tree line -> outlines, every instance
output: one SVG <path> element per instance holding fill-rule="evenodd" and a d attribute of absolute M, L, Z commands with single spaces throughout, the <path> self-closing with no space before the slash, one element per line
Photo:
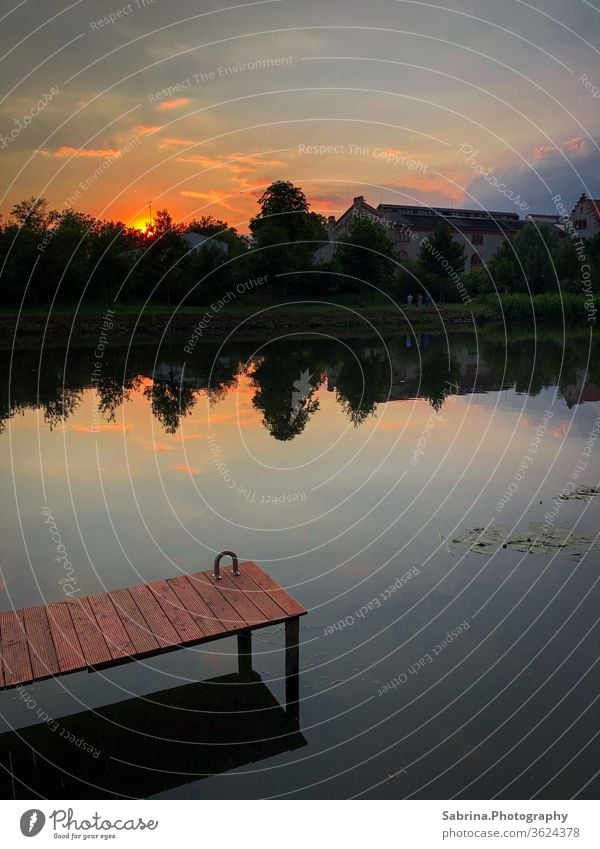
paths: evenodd
<path fill-rule="evenodd" d="M 505 241 L 487 266 L 465 272 L 465 252 L 444 221 L 422 245 L 417 262 L 396 260 L 388 232 L 371 219 L 356 216 L 331 260 L 324 262 L 315 259 L 315 250 L 328 240 L 325 217 L 312 211 L 303 190 L 288 181 L 275 181 L 258 199 L 258 212 L 249 222 L 249 237 L 241 234 L 226 222 L 207 214 L 186 224 L 176 224 L 167 209 L 159 210 L 145 233 L 117 221 L 100 220 L 71 208 L 59 211 L 51 209 L 45 199 L 30 198 L 15 205 L 7 222 L 0 222 L 0 298 L 5 305 L 36 305 L 121 302 L 195 306 L 205 305 L 243 280 L 260 276 L 266 280 L 261 296 L 272 301 L 293 296 L 379 300 L 378 290 L 398 301 L 429 292 L 435 300 L 452 302 L 493 293 L 549 293 L 581 291 L 581 264 L 573 240 L 548 225 L 526 224 L 512 241 Z M 600 280 L 600 234 L 584 245 L 594 291 Z M 192 249 L 184 234 L 196 232 L 209 240 L 199 249 Z"/>

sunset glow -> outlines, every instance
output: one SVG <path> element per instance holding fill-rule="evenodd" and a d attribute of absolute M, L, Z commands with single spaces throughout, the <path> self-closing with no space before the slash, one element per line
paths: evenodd
<path fill-rule="evenodd" d="M 315 212 L 339 215 L 359 193 L 372 202 L 475 206 L 511 211 L 511 204 L 476 173 L 456 150 L 466 139 L 478 152 L 477 163 L 520 191 L 533 211 L 544 212 L 551 203 L 548 189 L 574 200 L 584 190 L 594 198 L 599 184 L 594 127 L 587 128 L 595 104 L 580 77 L 592 79 L 584 45 L 561 23 L 551 26 L 551 16 L 525 4 L 514 10 L 480 0 L 475 9 L 447 8 L 432 14 L 420 4 L 395 4 L 380 11 L 375 31 L 368 6 L 352 4 L 352 27 L 340 26 L 341 4 L 303 3 L 302 22 L 296 21 L 288 2 L 251 4 L 253 8 L 200 13 L 195 5 L 183 0 L 175 13 L 163 3 L 141 4 L 114 26 L 91 27 L 91 10 L 79 4 L 28 38 L 29 49 L 60 57 L 30 71 L 27 50 L 12 54 L 5 82 L 16 87 L 0 108 L 0 131 L 7 140 L 16 115 L 25 115 L 45 91 L 50 100 L 41 113 L 3 151 L 4 167 L 15 176 L 0 197 L 0 210 L 5 216 L 21 197 L 42 194 L 59 210 L 92 175 L 93 190 L 83 190 L 72 205 L 98 216 L 127 221 L 144 233 L 148 224 L 139 211 L 151 196 L 179 222 L 207 213 L 225 219 L 244 233 L 261 191 L 275 179 L 290 179 L 303 186 Z M 590 11 L 582 4 L 571 4 L 570 31 L 584 32 Z M 4 35 L 16 37 L 25 23 L 26 9 L 20 8 L 3 21 Z M 101 3 L 92 14 L 112 11 L 109 3 Z M 544 50 L 539 47 L 547 28 L 550 35 Z M 52 82 L 59 90 L 50 99 Z"/>

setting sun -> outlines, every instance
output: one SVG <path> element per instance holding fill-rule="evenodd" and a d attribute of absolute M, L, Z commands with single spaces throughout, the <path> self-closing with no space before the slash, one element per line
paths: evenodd
<path fill-rule="evenodd" d="M 133 228 L 146 235 L 150 234 L 153 228 L 152 226 L 152 222 L 147 219 L 137 218 L 130 222 L 129 226 Z"/>

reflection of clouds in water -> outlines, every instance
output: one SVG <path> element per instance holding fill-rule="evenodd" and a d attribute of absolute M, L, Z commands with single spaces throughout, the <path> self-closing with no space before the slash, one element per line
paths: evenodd
<path fill-rule="evenodd" d="M 71 424 L 71 429 L 78 434 L 92 434 L 100 432 L 104 433 L 109 432 L 124 432 L 133 430 L 133 423 L 113 423 L 111 424 L 96 425 L 90 426 L 79 424 Z"/>
<path fill-rule="evenodd" d="M 172 467 L 174 471 L 183 472 L 192 476 L 198 475 L 203 473 L 202 470 L 196 467 L 184 464 L 174 464 Z"/>

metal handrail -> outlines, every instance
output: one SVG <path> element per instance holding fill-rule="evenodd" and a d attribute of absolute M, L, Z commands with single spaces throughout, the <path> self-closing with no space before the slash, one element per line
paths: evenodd
<path fill-rule="evenodd" d="M 225 556 L 231 556 L 233 568 L 232 574 L 235 578 L 240 575 L 239 569 L 238 556 L 232 551 L 228 550 L 224 550 L 215 557 L 214 564 L 214 569 L 213 576 L 215 580 L 221 580 L 222 578 L 220 571 L 220 561 Z"/>

